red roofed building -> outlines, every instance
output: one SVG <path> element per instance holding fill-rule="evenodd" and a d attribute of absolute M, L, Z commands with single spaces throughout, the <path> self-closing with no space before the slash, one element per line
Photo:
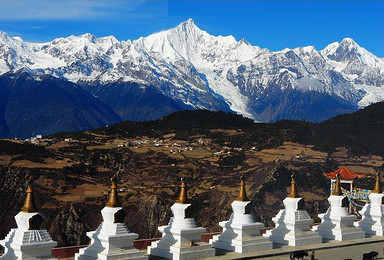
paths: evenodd
<path fill-rule="evenodd" d="M 366 176 L 366 174 L 362 174 L 356 173 L 350 170 L 345 166 L 343 166 L 337 170 L 330 173 L 323 173 L 324 175 L 325 176 L 331 179 L 331 186 L 330 190 L 331 192 L 333 191 L 336 179 L 336 175 L 339 174 L 340 178 L 340 183 L 345 183 L 349 184 L 349 191 L 352 191 L 353 187 L 353 182 L 355 179 L 362 178 Z M 353 212 L 352 211 L 352 206 L 350 201 L 349 206 L 349 213 Z"/>
<path fill-rule="evenodd" d="M 365 177 L 366 174 L 363 174 L 355 173 L 344 166 L 335 171 L 330 173 L 322 173 L 327 177 L 333 179 L 335 179 L 337 174 L 339 174 L 340 178 L 340 180 L 353 180 L 357 178 L 361 178 Z"/>

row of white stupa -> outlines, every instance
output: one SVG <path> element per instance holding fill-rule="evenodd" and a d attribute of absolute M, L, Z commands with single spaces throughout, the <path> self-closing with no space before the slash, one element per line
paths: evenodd
<path fill-rule="evenodd" d="M 102 210 L 103 221 L 97 230 L 87 233 L 91 240 L 90 245 L 75 255 L 75 260 L 102 259 L 148 259 L 148 255 L 158 256 L 170 259 L 194 259 L 215 256 L 215 248 L 241 253 L 268 249 L 272 249 L 274 243 L 286 244 L 294 246 L 322 243 L 323 239 L 343 241 L 347 240 L 364 238 L 366 234 L 384 236 L 384 207 L 382 199 L 384 194 L 380 192 L 380 185 L 379 176 L 376 177 L 376 183 L 373 192 L 369 195 L 370 201 L 361 211 L 362 221 L 354 222 L 356 216 L 347 214 L 347 197 L 342 195 L 339 178 L 336 179 L 335 188 L 328 199 L 330 206 L 325 214 L 320 214 L 321 224 L 311 228 L 313 221 L 306 211 L 302 210 L 302 199 L 298 196 L 295 181 L 292 175 L 290 194 L 283 200 L 285 209 L 281 210 L 273 220 L 276 228 L 267 231 L 262 237 L 260 230 L 264 225 L 254 220 L 250 212 L 250 202 L 246 195 L 243 176 L 241 180 L 239 196 L 231 203 L 233 213 L 228 221 L 224 221 L 219 223 L 223 230 L 221 234 L 214 237 L 207 243 L 201 241 L 201 234 L 207 232 L 205 228 L 197 227 L 195 221 L 192 217 L 192 206 L 188 202 L 185 183 L 182 179 L 180 195 L 171 209 L 173 214 L 168 225 L 159 227 L 162 237 L 159 241 L 154 242 L 147 248 L 147 254 L 134 248 L 133 242 L 139 235 L 130 232 L 124 222 L 125 212 L 119 202 L 116 184 L 112 183 L 109 201 Z M 57 245 L 45 230 L 39 229 L 44 217 L 36 210 L 32 189 L 28 184 L 26 200 L 21 212 L 16 215 L 17 228 L 12 230 L 0 244 L 6 249 L 1 259 L 52 259 L 51 249 Z"/>

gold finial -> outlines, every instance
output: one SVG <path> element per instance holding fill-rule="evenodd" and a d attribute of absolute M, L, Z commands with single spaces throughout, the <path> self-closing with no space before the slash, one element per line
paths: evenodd
<path fill-rule="evenodd" d="M 333 192 L 332 191 L 331 195 L 335 195 L 338 196 L 342 195 L 342 193 L 340 185 L 340 176 L 338 173 L 336 176 L 335 186 Z"/>
<path fill-rule="evenodd" d="M 181 204 L 186 204 L 190 203 L 188 201 L 186 187 L 186 183 L 184 178 L 181 178 L 180 191 L 180 193 L 178 197 L 175 202 Z"/>
<path fill-rule="evenodd" d="M 373 188 L 372 193 L 381 193 L 381 189 L 380 178 L 379 172 L 377 172 L 376 175 L 376 179 L 374 189 Z"/>
<path fill-rule="evenodd" d="M 112 207 L 112 208 L 116 207 L 120 207 L 121 205 L 119 201 L 119 199 L 117 189 L 117 184 L 116 184 L 118 177 L 118 173 L 111 178 L 112 185 L 111 183 L 111 190 L 108 202 L 106 203 L 106 207 Z"/>
<path fill-rule="evenodd" d="M 245 181 L 245 179 L 243 172 L 240 178 L 240 189 L 238 197 L 234 200 L 239 201 L 249 201 L 248 197 L 247 199 L 245 184 L 244 179 Z"/>
<path fill-rule="evenodd" d="M 34 198 L 33 194 L 32 183 L 32 179 L 30 176 L 27 181 L 26 197 L 25 200 L 24 204 L 21 210 L 22 212 L 31 213 L 38 212 L 37 209 Z"/>
<path fill-rule="evenodd" d="M 299 197 L 298 194 L 296 185 L 294 177 L 295 174 L 293 173 L 291 176 L 291 186 L 290 193 L 288 195 L 289 198 L 297 198 Z"/>

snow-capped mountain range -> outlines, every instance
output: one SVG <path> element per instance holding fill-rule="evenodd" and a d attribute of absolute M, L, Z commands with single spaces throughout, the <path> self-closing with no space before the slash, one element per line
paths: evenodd
<path fill-rule="evenodd" d="M 142 89 L 152 87 L 184 108 L 224 110 L 231 110 L 258 121 L 274 121 L 280 119 L 306 119 L 316 121 L 323 120 L 339 113 L 349 112 L 376 102 L 384 100 L 384 59 L 377 57 L 349 38 L 330 44 L 322 50 L 317 50 L 312 46 L 301 47 L 274 52 L 251 45 L 244 39 L 238 41 L 232 36 L 213 36 L 197 27 L 191 18 L 174 28 L 134 40 L 119 41 L 113 36 L 98 38 L 90 34 L 60 38 L 44 43 L 35 43 L 25 42 L 19 37 L 11 37 L 0 31 L 0 74 L 24 70 L 36 79 L 45 74 L 78 84 L 103 101 L 103 93 L 108 92 L 107 87 L 114 83 L 128 83 Z"/>

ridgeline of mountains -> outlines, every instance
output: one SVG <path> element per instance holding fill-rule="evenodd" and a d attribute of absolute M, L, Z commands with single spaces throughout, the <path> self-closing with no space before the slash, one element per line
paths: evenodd
<path fill-rule="evenodd" d="M 350 113 L 370 104 L 384 100 L 384 59 L 376 57 L 349 38 L 331 44 L 319 51 L 312 46 L 302 47 L 274 52 L 251 45 L 244 39 L 237 41 L 234 37 L 213 36 L 198 28 L 191 18 L 174 28 L 132 41 L 119 41 L 112 36 L 98 38 L 90 34 L 60 38 L 44 43 L 26 43 L 19 37 L 11 37 L 0 31 L 0 137 L 29 137 L 35 134 L 47 134 L 63 131 L 91 129 L 122 121 L 132 120 L 136 121 L 156 119 L 173 112 L 188 109 L 205 109 L 239 113 L 260 122 L 272 122 L 284 119 L 304 120 L 319 122 L 339 114 Z"/>
<path fill-rule="evenodd" d="M 313 145 L 317 149 L 328 152 L 332 152 L 338 147 L 347 147 L 353 155 L 366 155 L 373 154 L 384 156 L 383 148 L 384 144 L 384 102 L 378 102 L 358 111 L 348 114 L 339 115 L 319 123 L 313 123 L 305 121 L 283 120 L 272 123 L 256 123 L 252 120 L 239 115 L 219 111 L 215 112 L 207 110 L 183 111 L 176 112 L 170 115 L 157 120 L 140 122 L 123 122 L 86 132 L 61 132 L 51 136 L 59 139 L 69 138 L 90 140 L 94 139 L 94 135 L 106 136 L 114 139 L 135 138 L 139 136 L 145 136 L 155 138 L 161 138 L 164 134 L 175 133 L 175 139 L 187 140 L 192 136 L 204 134 L 213 139 L 224 146 L 228 145 L 236 147 L 254 147 L 260 149 L 276 147 L 287 141 Z M 228 135 L 224 133 L 212 133 L 211 129 L 237 129 L 243 131 L 234 135 Z"/>

